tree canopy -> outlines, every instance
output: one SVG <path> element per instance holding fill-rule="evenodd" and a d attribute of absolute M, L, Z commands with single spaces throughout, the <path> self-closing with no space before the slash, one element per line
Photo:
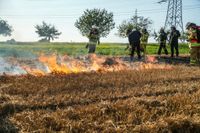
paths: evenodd
<path fill-rule="evenodd" d="M 7 21 L 0 19 L 0 35 L 7 36 L 11 36 L 12 31 L 13 31 L 11 26 L 9 25 Z"/>
<path fill-rule="evenodd" d="M 37 25 L 35 26 L 36 30 L 36 33 L 38 33 L 39 37 L 44 37 L 40 40 L 45 41 L 51 42 L 49 41 L 56 39 L 57 39 L 60 34 L 61 36 L 61 32 L 60 32 L 56 29 L 54 25 L 48 24 L 46 22 L 42 22 L 42 25 Z"/>
<path fill-rule="evenodd" d="M 140 29 L 145 28 L 149 30 L 150 29 L 153 22 L 153 21 L 148 18 L 146 18 L 142 16 L 140 16 L 134 15 L 131 19 L 127 20 L 125 20 L 117 27 L 118 31 L 117 35 L 121 37 L 125 37 L 127 36 L 126 33 L 128 29 L 132 29 L 130 30 L 137 28 L 140 30 Z"/>
<path fill-rule="evenodd" d="M 77 27 L 83 36 L 88 36 L 89 33 L 93 25 L 97 26 L 98 28 L 100 37 L 105 37 L 109 34 L 112 29 L 114 29 L 115 25 L 113 17 L 113 13 L 108 11 L 104 9 L 90 9 L 92 10 L 86 9 L 83 14 L 75 23 L 75 27 Z"/>

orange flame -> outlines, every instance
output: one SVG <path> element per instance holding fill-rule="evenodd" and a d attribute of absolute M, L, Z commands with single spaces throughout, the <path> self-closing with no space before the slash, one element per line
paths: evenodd
<path fill-rule="evenodd" d="M 171 69 L 173 68 L 169 65 L 161 64 L 155 64 L 151 63 L 157 61 L 155 57 L 151 57 L 147 58 L 149 63 L 143 63 L 139 62 L 137 65 L 137 63 L 132 66 L 127 62 L 122 61 L 120 58 L 111 58 L 100 56 L 102 57 L 97 56 L 93 54 L 86 57 L 86 61 L 84 62 L 83 60 L 71 58 L 67 56 L 58 56 L 55 54 L 49 56 L 41 55 L 38 60 L 41 63 L 49 69 L 49 72 L 42 71 L 41 69 L 34 69 L 27 66 L 23 67 L 27 72 L 28 73 L 35 76 L 43 76 L 49 73 L 58 74 L 67 74 L 74 73 L 89 72 L 93 71 L 100 72 L 108 72 L 126 70 L 136 70 L 155 69 L 166 69 L 166 70 Z"/>
<path fill-rule="evenodd" d="M 66 65 L 67 64 L 65 64 L 61 62 L 60 63 L 57 61 L 57 57 L 56 55 L 48 56 L 50 57 L 44 56 L 43 55 L 39 57 L 39 61 L 42 63 L 43 63 L 48 66 L 49 69 L 51 73 L 61 73 L 68 74 L 73 72 L 73 71 L 69 69 Z"/>
<path fill-rule="evenodd" d="M 151 56 L 147 56 L 147 57 L 146 61 L 150 63 L 155 63 L 159 61 L 155 58 L 157 57 Z"/>
<path fill-rule="evenodd" d="M 47 74 L 41 70 L 28 67 L 29 66 L 24 66 L 23 69 L 29 74 L 35 76 L 44 76 Z"/>

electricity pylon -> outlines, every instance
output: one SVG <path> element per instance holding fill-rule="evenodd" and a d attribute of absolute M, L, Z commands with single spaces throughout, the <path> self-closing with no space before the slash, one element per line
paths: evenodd
<path fill-rule="evenodd" d="M 182 0 L 168 0 L 168 7 L 166 19 L 165 24 L 165 29 L 169 29 L 171 26 L 175 26 L 178 29 L 183 33 L 184 32 L 183 27 L 182 9 Z"/>

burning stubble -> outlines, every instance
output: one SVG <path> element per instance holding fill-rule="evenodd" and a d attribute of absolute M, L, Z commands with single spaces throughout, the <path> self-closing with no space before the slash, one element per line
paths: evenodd
<path fill-rule="evenodd" d="M 172 66 L 164 64 L 159 64 L 154 56 L 149 56 L 147 59 L 148 63 L 139 62 L 135 62 L 131 63 L 119 57 L 112 57 L 98 56 L 94 54 L 83 56 L 73 57 L 65 55 L 62 56 L 57 54 L 50 54 L 46 55 L 44 54 L 40 54 L 39 57 L 35 56 L 31 58 L 19 58 L 15 57 L 1 58 L 0 61 L 3 65 L 2 64 L 0 68 L 0 72 L 1 74 L 16 75 L 21 75 L 28 74 L 36 76 L 42 76 L 50 74 L 68 74 L 72 73 L 93 72 L 110 72 L 128 70 L 134 70 L 155 69 L 172 69 Z"/>

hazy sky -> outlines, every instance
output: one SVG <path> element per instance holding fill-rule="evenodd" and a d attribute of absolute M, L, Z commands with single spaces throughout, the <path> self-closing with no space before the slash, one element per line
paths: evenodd
<path fill-rule="evenodd" d="M 42 21 L 53 24 L 63 33 L 56 41 L 74 41 L 78 42 L 83 41 L 87 41 L 87 38 L 81 36 L 81 35 L 74 25 L 77 18 L 80 17 L 85 9 L 103 8 L 114 13 L 114 18 L 117 27 L 123 20 L 129 19 L 132 15 L 133 16 L 136 9 L 138 10 L 138 15 L 148 17 L 154 21 L 153 28 L 157 30 L 164 25 L 166 14 L 167 4 L 160 4 L 155 3 L 159 0 L 0 0 L 0 17 L 8 21 L 13 27 L 14 31 L 12 36 L 7 38 L 1 36 L 0 40 L 4 40 L 12 38 L 16 39 L 18 41 L 35 41 L 39 40 L 38 36 L 35 32 L 34 26 L 37 24 L 41 24 Z M 200 0 L 183 0 L 183 15 L 184 24 L 190 21 L 195 23 L 200 24 Z M 126 42 L 128 39 L 122 39 L 115 35 L 117 31 L 116 27 L 110 34 L 107 38 L 102 39 L 103 42 Z"/>

